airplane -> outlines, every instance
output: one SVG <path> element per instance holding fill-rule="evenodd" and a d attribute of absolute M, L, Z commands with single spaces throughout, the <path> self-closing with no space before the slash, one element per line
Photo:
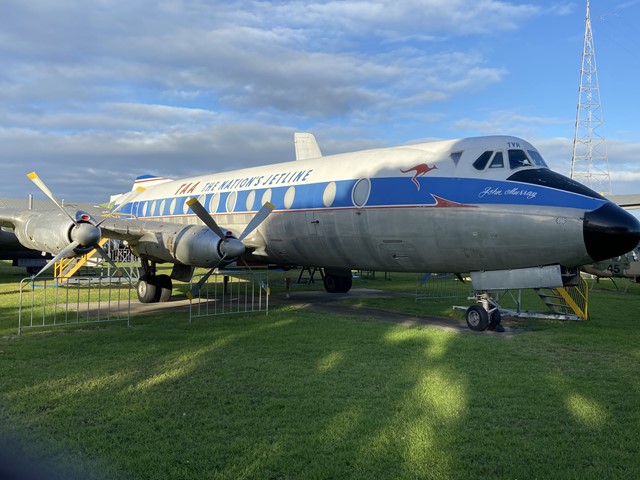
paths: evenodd
<path fill-rule="evenodd" d="M 489 136 L 429 142 L 324 156 L 313 134 L 297 132 L 295 139 L 295 161 L 174 180 L 146 176 L 137 179 L 131 192 L 115 198 L 116 208 L 123 217 L 100 217 L 80 211 L 71 214 L 63 209 L 44 218 L 23 212 L 0 209 L 0 225 L 11 226 L 22 245 L 61 257 L 79 255 L 96 247 L 101 236 L 127 241 L 133 252 L 141 259 L 142 271 L 136 290 L 141 303 L 168 301 L 174 280 L 190 282 L 195 267 L 210 268 L 209 273 L 238 260 L 278 265 L 322 268 L 326 292 L 348 292 L 352 285 L 351 269 L 396 272 L 439 273 L 470 272 L 474 289 L 483 292 L 499 288 L 558 287 L 579 277 L 578 266 L 625 254 L 640 242 L 640 222 L 624 209 L 585 186 L 548 168 L 540 152 L 526 140 L 511 136 Z M 473 330 L 483 330 L 499 322 L 499 311 L 485 292 L 478 304 L 467 309 L 467 323 Z M 56 204 L 56 199 L 34 172 L 28 176 Z M 173 263 L 172 275 L 158 275 L 157 264 Z M 189 293 L 196 294 L 202 281 Z"/>
<path fill-rule="evenodd" d="M 585 265 L 581 267 L 582 271 L 600 278 L 611 278 L 612 280 L 616 278 L 628 278 L 633 280 L 637 283 L 640 283 L 640 246 L 637 246 L 635 249 L 625 254 L 609 259 L 603 261 Z"/>
<path fill-rule="evenodd" d="M 0 260 L 11 260 L 14 267 L 17 266 L 25 267 L 29 274 L 35 274 L 45 266 L 52 256 L 48 254 L 44 255 L 41 252 L 29 249 L 23 246 L 12 232 L 0 229 Z"/>

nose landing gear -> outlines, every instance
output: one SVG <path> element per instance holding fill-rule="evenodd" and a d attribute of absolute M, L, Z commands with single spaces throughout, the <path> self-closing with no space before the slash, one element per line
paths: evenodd
<path fill-rule="evenodd" d="M 475 294 L 475 299 L 481 305 L 473 305 L 466 310 L 465 316 L 466 322 L 469 328 L 474 331 L 483 331 L 487 329 L 498 332 L 505 332 L 504 328 L 501 324 L 501 315 L 498 303 L 487 293 L 485 292 Z"/>

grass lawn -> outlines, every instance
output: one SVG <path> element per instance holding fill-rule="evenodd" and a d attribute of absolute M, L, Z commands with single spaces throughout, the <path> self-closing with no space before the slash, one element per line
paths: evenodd
<path fill-rule="evenodd" d="M 432 479 L 497 478 L 640 479 L 640 285 L 632 284 L 627 294 L 607 288 L 608 281 L 592 292 L 588 322 L 506 321 L 516 335 L 458 333 L 430 327 L 407 327 L 360 316 L 328 315 L 284 303 L 272 306 L 269 313 L 202 318 L 189 323 L 185 312 L 134 317 L 130 328 L 119 324 L 30 332 L 17 337 L 17 291 L 22 272 L 4 267 L 0 269 L 0 432 L 12 461 L 25 461 L 31 470 L 57 470 L 62 477 L 146 479 L 343 479 Z M 450 315 L 450 303 L 416 304 L 411 294 L 405 299 L 392 299 L 387 308 L 415 313 Z M 394 275 L 393 280 L 355 280 L 353 286 L 415 292 L 415 276 Z"/>

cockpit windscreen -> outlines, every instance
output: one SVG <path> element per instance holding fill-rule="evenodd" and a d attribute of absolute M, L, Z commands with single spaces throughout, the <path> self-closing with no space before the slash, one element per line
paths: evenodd
<path fill-rule="evenodd" d="M 549 168 L 540 153 L 535 150 L 509 149 L 507 152 L 508 163 L 510 170 L 515 170 L 524 167 L 528 167 Z M 481 171 L 488 168 L 493 169 L 504 168 L 505 164 L 503 151 L 484 151 L 472 164 L 475 169 Z"/>

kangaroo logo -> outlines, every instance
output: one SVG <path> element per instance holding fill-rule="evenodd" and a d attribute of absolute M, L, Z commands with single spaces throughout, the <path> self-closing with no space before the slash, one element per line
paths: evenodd
<path fill-rule="evenodd" d="M 406 170 L 399 169 L 403 173 L 416 172 L 411 180 L 417 187 L 418 190 L 420 190 L 420 184 L 417 179 L 417 177 L 421 176 L 427 173 L 432 170 L 437 168 L 437 166 L 430 167 L 426 164 L 420 164 Z"/>

